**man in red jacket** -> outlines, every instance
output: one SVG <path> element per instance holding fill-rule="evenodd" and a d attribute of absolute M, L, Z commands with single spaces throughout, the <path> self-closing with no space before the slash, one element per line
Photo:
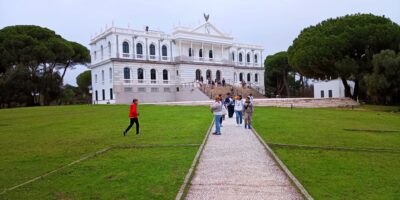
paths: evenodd
<path fill-rule="evenodd" d="M 138 103 L 138 101 L 137 99 L 133 99 L 133 103 L 130 106 L 129 119 L 130 117 L 130 124 L 127 128 L 123 133 L 124 137 L 130 129 L 135 122 L 136 124 L 136 133 L 138 136 L 139 132 L 139 122 L 138 117 L 139 115 L 137 107 Z"/>

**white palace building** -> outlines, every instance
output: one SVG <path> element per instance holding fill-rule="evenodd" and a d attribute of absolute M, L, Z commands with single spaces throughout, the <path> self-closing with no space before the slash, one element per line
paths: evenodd
<path fill-rule="evenodd" d="M 90 43 L 91 49 L 92 98 L 94 103 L 103 104 L 126 104 L 131 102 L 133 98 L 137 98 L 142 102 L 157 102 L 205 100 L 209 98 L 196 87 L 202 79 L 205 83 L 209 80 L 225 80 L 227 84 L 238 85 L 243 81 L 255 89 L 264 89 L 263 47 L 258 45 L 242 44 L 235 43 L 232 36 L 222 32 L 209 22 L 206 15 L 206 22 L 195 28 L 175 27 L 171 35 L 158 31 L 151 30 L 147 27 L 143 30 L 139 30 L 111 27 L 93 38 Z"/>

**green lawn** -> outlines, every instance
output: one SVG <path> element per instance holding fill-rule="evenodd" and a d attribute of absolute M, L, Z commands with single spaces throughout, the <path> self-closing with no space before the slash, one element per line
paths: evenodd
<path fill-rule="evenodd" d="M 83 156 L 112 145 L 127 144 L 163 145 L 186 144 L 200 144 L 212 119 L 207 107 L 151 106 L 147 105 L 140 106 L 141 135 L 136 136 L 133 129 L 126 137 L 122 137 L 122 132 L 128 124 L 128 106 L 84 106 L 38 107 L 0 110 L 0 190 L 19 184 L 76 160 Z M 8 192 L 0 198 L 11 199 L 62 199 L 107 199 L 111 198 L 124 199 L 154 199 L 173 198 L 176 194 L 199 146 L 190 147 L 164 147 L 121 149 L 114 149 L 104 154 L 75 165 L 13 191 Z"/>
<path fill-rule="evenodd" d="M 355 110 L 347 109 L 302 109 L 296 108 L 292 110 L 287 108 L 256 108 L 254 115 L 254 127 L 267 143 L 271 144 L 272 148 L 315 199 L 400 199 L 400 116 L 398 107 L 389 107 L 364 106 Z M 272 144 L 302 145 L 326 147 L 343 147 L 359 149 L 388 149 L 394 152 L 340 151 L 336 150 L 316 149 L 277 146 Z M 344 129 L 352 129 L 358 131 L 349 131 Z"/>

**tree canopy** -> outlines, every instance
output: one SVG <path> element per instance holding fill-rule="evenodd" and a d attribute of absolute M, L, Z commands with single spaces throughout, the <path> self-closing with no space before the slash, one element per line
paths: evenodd
<path fill-rule="evenodd" d="M 326 20 L 316 25 L 305 28 L 295 40 L 288 50 L 288 56 L 289 64 L 305 76 L 312 78 L 335 78 L 340 77 L 345 87 L 346 96 L 356 98 L 358 95 L 358 90 L 360 86 L 364 81 L 363 77 L 373 71 L 372 62 L 373 55 L 378 53 L 382 50 L 389 49 L 399 52 L 400 36 L 400 27 L 389 19 L 383 16 L 377 16 L 370 14 L 355 14 Z M 353 80 L 355 83 L 354 94 L 350 95 L 350 88 L 346 80 Z"/>
<path fill-rule="evenodd" d="M 87 70 L 78 75 L 76 79 L 77 84 L 81 91 L 87 93 L 87 94 L 89 93 L 88 89 L 91 84 L 91 71 L 89 70 Z"/>
<path fill-rule="evenodd" d="M 18 73 L 19 77 L 23 71 L 26 75 L 25 80 L 33 82 L 26 88 L 29 101 L 25 102 L 28 106 L 34 104 L 34 93 L 39 93 L 42 98 L 41 102 L 47 106 L 53 100 L 57 98 L 57 91 L 63 83 L 63 79 L 67 69 L 79 65 L 87 65 L 90 61 L 90 57 L 89 50 L 85 47 L 77 43 L 66 40 L 50 29 L 32 25 L 19 25 L 6 27 L 0 30 L 0 77 L 5 80 L 0 81 L 2 83 L 11 78 L 13 73 Z M 13 91 L 9 91 L 10 95 L 13 96 Z"/>
<path fill-rule="evenodd" d="M 274 91 L 269 91 L 275 93 L 276 95 L 285 96 L 290 96 L 290 92 L 288 84 L 288 74 L 292 69 L 289 64 L 288 61 L 287 52 L 278 52 L 278 53 L 266 57 L 264 64 L 265 70 L 265 74 L 264 78 L 265 82 L 265 86 L 270 87 Z"/>

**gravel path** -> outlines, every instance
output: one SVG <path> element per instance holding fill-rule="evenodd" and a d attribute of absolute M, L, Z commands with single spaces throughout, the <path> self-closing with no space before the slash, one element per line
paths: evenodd
<path fill-rule="evenodd" d="M 210 135 L 200 159 L 190 186 L 186 199 L 263 199 L 303 199 L 299 192 L 298 193 L 285 174 L 277 165 L 269 155 L 253 133 L 249 129 L 244 129 L 243 125 L 237 128 L 234 118 L 229 119 L 226 115 L 226 120 L 223 122 L 222 135 Z"/>

